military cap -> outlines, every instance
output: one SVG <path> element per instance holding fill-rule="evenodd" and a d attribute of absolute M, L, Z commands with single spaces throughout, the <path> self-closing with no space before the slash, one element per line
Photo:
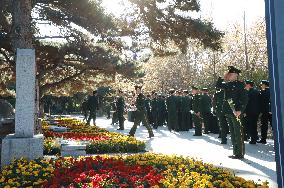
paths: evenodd
<path fill-rule="evenodd" d="M 228 66 L 228 73 L 233 73 L 240 74 L 241 72 L 241 71 L 233 66 Z"/>
<path fill-rule="evenodd" d="M 252 86 L 254 85 L 254 82 L 250 80 L 246 80 L 245 83 L 246 84 L 248 84 Z"/>
<path fill-rule="evenodd" d="M 194 86 L 192 86 L 190 87 L 194 90 L 198 90 L 198 87 Z"/>
<path fill-rule="evenodd" d="M 136 85 L 134 86 L 135 90 L 143 88 L 141 87 L 143 86 Z"/>
<path fill-rule="evenodd" d="M 170 89 L 169 92 L 171 94 L 173 94 L 175 91 L 175 89 Z"/>
<path fill-rule="evenodd" d="M 268 86 L 269 86 L 269 81 L 267 80 L 261 80 L 261 84 Z"/>
<path fill-rule="evenodd" d="M 208 88 L 202 88 L 202 91 L 208 91 Z"/>

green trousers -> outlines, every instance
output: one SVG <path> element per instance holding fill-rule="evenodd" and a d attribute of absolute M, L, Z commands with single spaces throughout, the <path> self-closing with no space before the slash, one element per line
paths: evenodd
<path fill-rule="evenodd" d="M 177 123 L 177 114 L 175 110 L 174 111 L 172 110 L 170 111 L 168 111 L 167 120 L 167 124 L 168 128 L 170 131 L 174 129 Z"/>
<path fill-rule="evenodd" d="M 229 125 L 229 127 L 231 135 L 231 139 L 233 147 L 233 155 L 238 156 L 244 156 L 245 152 L 244 138 L 243 135 L 243 127 L 240 120 L 236 120 L 238 119 L 232 114 L 226 114 L 226 118 L 227 122 Z"/>
<path fill-rule="evenodd" d="M 145 127 L 147 128 L 149 135 L 149 137 L 153 137 L 154 135 L 152 130 L 148 122 L 146 112 L 142 111 L 137 111 L 135 112 L 134 113 L 134 124 L 129 133 L 130 136 L 134 136 L 135 133 L 138 125 L 142 122 Z"/>
<path fill-rule="evenodd" d="M 195 135 L 200 135 L 201 137 L 202 133 L 202 126 L 201 121 L 202 123 L 201 117 L 196 115 L 197 114 L 193 114 L 192 117 L 195 128 Z"/>

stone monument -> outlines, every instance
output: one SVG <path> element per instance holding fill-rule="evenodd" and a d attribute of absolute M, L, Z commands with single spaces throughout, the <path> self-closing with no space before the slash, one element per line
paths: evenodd
<path fill-rule="evenodd" d="M 5 137 L 2 141 L 1 166 L 9 165 L 13 159 L 18 159 L 22 157 L 26 158 L 31 160 L 36 158 L 43 157 L 43 135 L 34 135 L 34 131 L 36 114 L 35 87 L 36 82 L 35 79 L 36 72 L 35 57 L 35 49 L 17 49 L 16 66 L 16 102 L 15 125 L 15 134 L 11 134 Z"/>

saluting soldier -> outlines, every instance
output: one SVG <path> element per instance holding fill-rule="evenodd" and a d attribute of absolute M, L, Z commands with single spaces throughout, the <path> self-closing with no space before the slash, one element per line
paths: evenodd
<path fill-rule="evenodd" d="M 226 119 L 225 114 L 223 111 L 224 95 L 224 90 L 220 89 L 218 90 L 217 90 L 214 96 L 213 101 L 213 107 L 214 111 L 216 114 L 218 121 L 218 123 L 220 131 L 221 144 L 227 144 L 227 134 L 229 130 L 228 124 Z"/>
<path fill-rule="evenodd" d="M 200 108 L 201 116 L 203 120 L 204 126 L 204 134 L 209 134 L 210 127 L 210 123 L 212 114 L 211 113 L 212 103 L 211 99 L 208 94 L 208 90 L 207 88 L 203 88 L 202 91 L 202 95 L 200 95 Z"/>
<path fill-rule="evenodd" d="M 174 89 L 170 89 L 169 92 L 170 95 L 166 100 L 168 115 L 168 119 L 167 123 L 169 131 L 173 130 L 177 123 L 177 112 L 176 103 L 176 99 L 175 94 L 174 96 L 175 91 Z"/>
<path fill-rule="evenodd" d="M 134 124 L 129 133 L 129 136 L 135 136 L 133 135 L 135 134 L 138 124 L 139 126 L 142 121 L 143 125 L 147 128 L 149 134 L 149 138 L 154 137 L 153 131 L 152 130 L 148 122 L 147 118 L 147 114 L 145 106 L 145 97 L 142 93 L 141 90 L 142 86 L 135 86 L 135 93 L 136 91 L 135 99 L 136 97 L 135 103 L 136 111 L 133 113 L 135 113 L 134 118 Z"/>
<path fill-rule="evenodd" d="M 200 110 L 200 97 L 198 88 L 194 86 L 192 86 L 192 97 L 193 95 L 192 102 L 192 118 L 195 128 L 195 134 L 192 136 L 202 136 L 202 122 Z"/>
<path fill-rule="evenodd" d="M 123 92 L 122 90 L 118 90 L 118 96 L 116 104 L 117 114 L 118 119 L 119 123 L 119 128 L 116 130 L 124 130 L 124 115 L 125 101 L 123 97 Z"/>
<path fill-rule="evenodd" d="M 272 125 L 272 115 L 271 110 L 270 95 L 269 82 L 266 80 L 262 80 L 261 83 L 260 100 L 261 126 L 261 140 L 258 141 L 258 143 L 266 144 L 267 135 L 268 129 L 268 122 L 270 122 L 271 127 Z"/>
<path fill-rule="evenodd" d="M 240 119 L 246 107 L 248 99 L 247 91 L 244 88 L 244 82 L 238 81 L 238 77 L 241 71 L 236 68 L 232 66 L 228 66 L 229 71 L 225 74 L 223 79 L 221 78 L 218 79 L 216 86 L 218 88 L 224 89 L 225 95 L 225 99 L 223 105 L 223 110 L 230 128 L 232 145 L 233 145 L 233 155 L 228 157 L 235 159 L 240 159 L 244 158 L 245 151 L 244 144 L 243 130 L 243 126 Z"/>
<path fill-rule="evenodd" d="M 248 92 L 248 102 L 245 109 L 244 114 L 245 125 L 244 126 L 247 130 L 248 134 L 251 139 L 249 143 L 250 144 L 256 144 L 257 138 L 258 140 L 257 128 L 257 124 L 258 118 L 260 111 L 260 97 L 259 93 L 254 87 L 254 82 L 250 80 L 246 80 L 245 83 L 245 88 Z"/>

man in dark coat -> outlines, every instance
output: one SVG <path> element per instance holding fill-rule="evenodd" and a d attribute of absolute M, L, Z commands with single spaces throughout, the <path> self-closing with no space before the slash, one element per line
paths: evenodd
<path fill-rule="evenodd" d="M 90 124 L 91 119 L 93 119 L 93 124 L 96 125 L 96 112 L 99 108 L 98 95 L 97 90 L 95 91 L 93 91 L 93 96 L 90 96 L 87 103 L 88 103 L 88 105 L 90 113 L 89 117 L 87 121 L 87 125 L 91 125 Z"/>
<path fill-rule="evenodd" d="M 260 110 L 260 97 L 259 93 L 254 87 L 254 82 L 250 81 L 251 80 L 246 80 L 245 84 L 245 88 L 248 92 L 248 102 L 245 109 L 244 114 L 245 125 L 243 126 L 247 129 L 248 133 L 248 134 L 251 139 L 249 143 L 252 144 L 256 144 L 257 138 L 258 140 L 257 127 L 257 123 Z"/>
<path fill-rule="evenodd" d="M 88 104 L 86 99 L 85 99 L 82 104 L 81 107 L 84 117 L 83 121 L 87 120 L 85 121 L 87 121 L 88 115 Z"/>
<path fill-rule="evenodd" d="M 267 135 L 268 129 L 268 122 L 270 122 L 271 127 L 272 125 L 272 115 L 271 110 L 270 95 L 269 82 L 266 80 L 262 80 L 261 83 L 260 100 L 260 104 L 261 122 L 261 140 L 257 142 L 259 143 L 266 144 Z"/>
<path fill-rule="evenodd" d="M 123 91 L 119 90 L 118 92 L 118 96 L 116 104 L 117 114 L 118 119 L 119 123 L 119 129 L 117 130 L 124 130 L 124 113 L 125 101 L 123 97 Z"/>

